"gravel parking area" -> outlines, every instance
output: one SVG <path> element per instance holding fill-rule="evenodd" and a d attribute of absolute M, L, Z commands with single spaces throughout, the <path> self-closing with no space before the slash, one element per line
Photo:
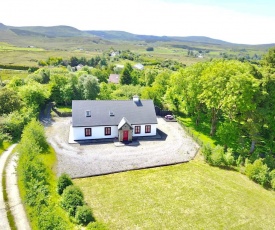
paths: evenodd
<path fill-rule="evenodd" d="M 162 134 L 162 139 L 152 138 L 143 138 L 138 140 L 131 145 L 127 145 L 118 147 L 113 142 L 103 143 L 75 144 L 70 144 L 68 143 L 71 118 L 62 118 L 56 117 L 51 124 L 46 126 L 46 133 L 48 140 L 55 150 L 57 154 L 58 161 L 57 168 L 57 174 L 59 175 L 63 172 L 67 173 L 73 178 L 85 177 L 112 173 L 136 169 L 146 168 L 173 164 L 187 162 L 194 158 L 199 148 L 199 147 L 185 132 L 177 122 L 167 122 L 162 118 L 158 118 L 158 128 Z"/>

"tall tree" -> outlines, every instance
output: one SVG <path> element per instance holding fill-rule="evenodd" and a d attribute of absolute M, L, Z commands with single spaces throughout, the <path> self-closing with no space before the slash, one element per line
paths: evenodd
<path fill-rule="evenodd" d="M 100 87 L 97 78 L 91 75 L 81 75 L 78 81 L 78 86 L 82 99 L 91 100 L 95 100 L 98 95 L 100 91 Z"/>
<path fill-rule="evenodd" d="M 132 78 L 131 74 L 133 70 L 133 69 L 130 63 L 127 62 L 120 76 L 120 84 L 125 85 L 133 84 L 132 83 Z"/>

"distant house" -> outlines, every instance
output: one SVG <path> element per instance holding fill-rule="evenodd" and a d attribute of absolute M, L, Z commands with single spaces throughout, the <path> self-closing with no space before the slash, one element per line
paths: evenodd
<path fill-rule="evenodd" d="M 120 78 L 118 77 L 121 77 L 117 74 L 110 74 L 108 81 L 110 83 L 119 84 L 119 80 Z"/>
<path fill-rule="evenodd" d="M 144 69 L 144 66 L 140 63 L 138 63 L 133 66 L 135 69 L 142 70 Z"/>
<path fill-rule="evenodd" d="M 79 64 L 75 67 L 77 71 L 81 70 L 84 66 L 81 64 Z"/>
<path fill-rule="evenodd" d="M 74 140 L 104 139 L 109 138 L 116 138 L 120 141 L 132 141 L 133 137 L 146 136 L 152 136 L 156 135 L 157 124 L 157 120 L 154 105 L 152 100 L 141 100 L 135 95 L 132 100 L 76 100 L 72 101 L 72 126 L 71 130 Z"/>
<path fill-rule="evenodd" d="M 114 57 L 119 55 L 119 51 L 114 51 L 109 54 L 111 55 L 109 56 Z"/>

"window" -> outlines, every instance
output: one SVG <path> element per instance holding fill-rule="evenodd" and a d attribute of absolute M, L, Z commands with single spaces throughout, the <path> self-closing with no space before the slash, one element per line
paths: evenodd
<path fill-rule="evenodd" d="M 105 135 L 111 135 L 111 127 L 105 127 Z"/>
<path fill-rule="evenodd" d="M 91 117 L 91 111 L 90 110 L 86 110 L 86 117 Z"/>
<path fill-rule="evenodd" d="M 92 129 L 90 128 L 85 128 L 85 136 L 87 137 L 88 136 L 92 136 Z"/>
<path fill-rule="evenodd" d="M 145 125 L 145 133 L 151 133 L 151 125 Z"/>
<path fill-rule="evenodd" d="M 141 126 L 135 126 L 135 134 L 140 134 L 141 130 Z"/>

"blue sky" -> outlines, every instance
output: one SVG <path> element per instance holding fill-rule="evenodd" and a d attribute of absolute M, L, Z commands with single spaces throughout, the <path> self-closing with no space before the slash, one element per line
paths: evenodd
<path fill-rule="evenodd" d="M 30 26 L 39 25 L 43 26 L 64 25 L 69 25 L 84 30 L 121 30 L 138 34 L 176 36 L 205 36 L 236 43 L 252 44 L 275 43 L 275 34 L 273 30 L 275 23 L 275 1 L 267 0 L 233 0 L 229 1 L 207 0 L 195 0 L 191 1 L 183 0 L 91 0 L 80 0 L 76 1 L 70 0 L 39 0 L 10 0 L 1 2 L 0 11 L 0 21 L 6 25 L 21 26 Z"/>

